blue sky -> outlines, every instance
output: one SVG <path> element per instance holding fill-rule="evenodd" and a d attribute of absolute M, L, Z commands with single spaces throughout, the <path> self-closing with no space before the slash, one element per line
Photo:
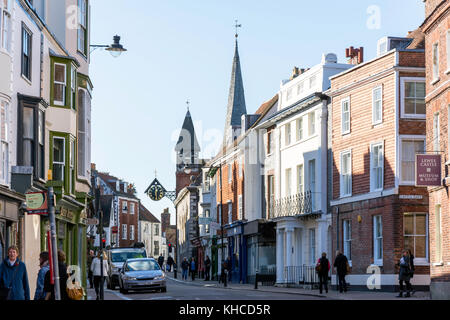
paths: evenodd
<path fill-rule="evenodd" d="M 222 1 L 208 0 L 127 0 L 91 0 L 91 44 L 110 44 L 115 33 L 122 37 L 121 42 L 129 51 L 118 58 L 112 58 L 107 51 L 97 50 L 92 53 L 90 74 L 94 85 L 92 108 L 92 160 L 100 171 L 104 171 L 135 184 L 143 204 L 159 219 L 163 209 L 169 207 L 175 224 L 173 203 L 166 199 L 154 203 L 143 192 L 155 177 L 155 169 L 161 183 L 169 190 L 175 190 L 175 164 L 173 160 L 173 150 L 186 113 L 186 100 L 190 99 L 190 108 L 199 141 L 208 152 L 204 157 L 212 156 L 208 134 L 223 132 L 234 48 L 234 25 L 237 18 L 242 26 L 239 32 L 239 48 L 248 114 L 252 113 L 264 102 L 270 99 L 278 91 L 281 80 L 289 77 L 294 66 L 302 68 L 311 67 L 320 62 L 322 53 L 336 53 L 340 62 L 346 63 L 345 48 L 364 46 L 366 61 L 375 57 L 377 40 L 384 36 L 406 36 L 407 32 L 415 29 L 424 21 L 424 6 L 422 0 L 338 0 L 305 1 L 269 0 Z"/>

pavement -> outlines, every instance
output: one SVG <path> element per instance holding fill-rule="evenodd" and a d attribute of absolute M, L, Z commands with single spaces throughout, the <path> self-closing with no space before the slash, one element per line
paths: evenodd
<path fill-rule="evenodd" d="M 193 282 L 189 277 L 187 281 L 181 280 L 181 273 L 177 273 L 177 279 L 174 278 L 173 272 L 166 272 L 166 277 L 179 283 L 183 283 L 186 285 L 196 286 L 211 287 L 233 290 L 244 290 L 274 293 L 292 294 L 297 295 L 318 297 L 327 299 L 340 300 L 431 300 L 429 292 L 415 292 L 413 296 L 409 298 L 398 298 L 396 297 L 398 293 L 377 291 L 352 291 L 350 290 L 345 293 L 340 293 L 334 290 L 331 290 L 327 293 L 320 294 L 318 289 L 313 290 L 293 287 L 287 288 L 288 287 L 265 286 L 258 285 L 258 289 L 254 289 L 254 284 L 227 283 L 227 287 L 224 287 L 223 283 L 219 285 L 218 281 L 206 281 L 203 279 L 197 279 Z"/>

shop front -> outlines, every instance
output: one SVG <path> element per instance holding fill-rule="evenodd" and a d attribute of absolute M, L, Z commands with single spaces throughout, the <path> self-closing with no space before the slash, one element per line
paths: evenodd
<path fill-rule="evenodd" d="M 86 278 L 87 240 L 86 236 L 87 232 L 87 218 L 86 211 L 82 205 L 73 200 L 69 201 L 62 199 L 57 202 L 56 211 L 56 226 L 57 248 L 65 253 L 66 257 L 66 265 L 73 270 L 78 270 L 80 278 L 84 287 L 86 285 L 87 276 Z M 48 216 L 42 220 L 41 233 L 41 246 L 44 250 L 48 250 L 47 245 L 47 230 L 50 229 Z"/>
<path fill-rule="evenodd" d="M 227 232 L 228 242 L 228 255 L 231 259 L 231 264 L 232 266 L 231 271 L 232 275 L 230 280 L 235 283 L 245 283 L 244 273 L 243 270 L 245 269 L 247 262 L 247 257 L 246 250 L 242 249 L 247 246 L 244 242 L 243 231 L 243 221 L 238 221 L 226 227 Z"/>
<path fill-rule="evenodd" d="M 254 283 L 255 279 L 256 273 L 263 274 L 275 274 L 276 270 L 276 249 L 275 228 L 275 224 L 271 222 L 267 222 L 263 220 L 255 220 L 244 225 L 244 241 L 246 245 L 245 249 L 247 257 L 247 264 L 245 270 L 245 279 L 247 283 Z"/>
<path fill-rule="evenodd" d="M 1 261 L 7 257 L 7 248 L 11 246 L 17 246 L 19 249 L 19 254 L 22 255 L 24 254 L 23 232 L 22 232 L 24 220 L 21 216 L 19 210 L 20 204 L 25 200 L 23 196 L 10 191 L 6 191 L 0 190 L 0 255 Z"/>

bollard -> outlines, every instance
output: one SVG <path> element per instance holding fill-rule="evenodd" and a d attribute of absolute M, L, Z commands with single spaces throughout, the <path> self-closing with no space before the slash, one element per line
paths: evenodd
<path fill-rule="evenodd" d="M 258 272 L 256 272 L 255 279 L 255 287 L 254 288 L 255 290 L 258 289 Z"/>
<path fill-rule="evenodd" d="M 228 273 L 226 269 L 224 272 L 224 280 L 223 278 L 224 282 L 224 287 L 227 287 L 228 276 L 227 272 Z"/>
<path fill-rule="evenodd" d="M 174 267 L 174 277 L 176 280 L 177 276 L 177 269 L 175 265 Z"/>

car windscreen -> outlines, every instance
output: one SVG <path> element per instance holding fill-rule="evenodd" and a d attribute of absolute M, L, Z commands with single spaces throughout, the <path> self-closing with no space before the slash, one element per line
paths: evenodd
<path fill-rule="evenodd" d="M 160 268 L 156 261 L 150 260 L 142 260 L 138 261 L 132 261 L 128 262 L 127 267 L 127 271 L 145 271 L 160 270 Z"/>
<path fill-rule="evenodd" d="M 128 259 L 145 258 L 145 251 L 138 251 L 120 250 L 116 250 L 111 252 L 111 261 L 114 262 L 124 262 Z"/>

